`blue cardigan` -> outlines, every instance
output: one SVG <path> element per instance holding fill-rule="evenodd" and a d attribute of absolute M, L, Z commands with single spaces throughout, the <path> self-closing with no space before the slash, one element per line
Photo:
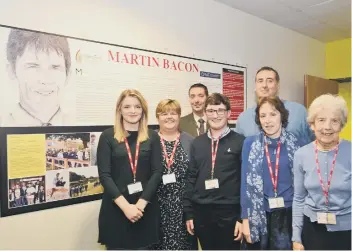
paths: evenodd
<path fill-rule="evenodd" d="M 284 143 L 281 147 L 279 163 L 278 184 L 277 189 L 278 197 L 283 197 L 284 199 L 285 207 L 287 208 L 292 206 L 293 196 L 293 179 L 289 165 L 289 161 L 287 153 L 286 145 Z M 252 144 L 255 140 L 257 136 L 250 136 L 245 139 L 242 150 L 241 190 L 241 196 L 242 218 L 244 219 L 248 217 L 247 210 L 248 206 L 243 198 L 245 198 L 246 186 L 246 176 L 248 165 L 248 158 L 250 150 Z M 264 154 L 264 157 L 262 163 L 263 172 L 264 200 L 264 207 L 266 212 L 270 212 L 273 210 L 269 208 L 268 198 L 274 197 L 274 193 L 273 186 L 271 178 L 268 167 L 267 159 Z M 271 139 L 268 142 L 268 147 L 273 174 L 275 175 L 275 171 L 276 153 L 277 148 L 278 138 L 276 139 Z"/>

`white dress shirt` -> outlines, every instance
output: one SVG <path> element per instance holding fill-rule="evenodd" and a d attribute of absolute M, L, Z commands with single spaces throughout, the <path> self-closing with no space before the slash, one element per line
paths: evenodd
<path fill-rule="evenodd" d="M 204 117 L 201 117 L 197 115 L 194 113 L 193 114 L 193 115 L 197 125 L 197 132 L 199 136 L 199 130 L 200 124 L 198 120 L 201 118 L 204 120 L 204 130 L 206 133 L 207 128 L 207 124 L 205 123 L 207 123 L 207 119 L 205 115 L 202 116 Z"/>

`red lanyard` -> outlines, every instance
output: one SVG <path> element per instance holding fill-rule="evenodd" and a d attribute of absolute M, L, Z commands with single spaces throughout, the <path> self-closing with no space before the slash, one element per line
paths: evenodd
<path fill-rule="evenodd" d="M 167 153 L 166 148 L 164 141 L 164 140 L 160 134 L 160 140 L 162 144 L 163 150 L 165 157 L 167 165 L 167 168 L 170 170 L 176 150 L 180 137 L 180 133 L 177 137 L 176 141 L 173 148 L 170 158 L 169 158 Z"/>
<path fill-rule="evenodd" d="M 320 183 L 325 197 L 325 203 L 328 208 L 328 200 L 329 190 L 331 183 L 332 177 L 336 162 L 336 158 L 338 153 L 338 145 L 336 148 L 334 156 L 332 163 L 332 167 L 331 167 L 329 176 L 327 184 L 327 188 L 325 187 L 322 179 L 320 167 L 319 163 L 318 156 L 317 142 L 315 142 L 315 154 L 317 171 L 319 178 Z"/>
<path fill-rule="evenodd" d="M 273 186 L 274 190 L 274 194 L 276 198 L 277 196 L 278 177 L 279 167 L 280 152 L 281 146 L 281 142 L 279 138 L 276 154 L 275 171 L 275 178 L 273 175 L 272 167 L 269 154 L 267 141 L 265 137 L 265 151 L 267 159 L 268 165 L 269 170 Z"/>
<path fill-rule="evenodd" d="M 214 140 L 212 137 L 212 143 L 211 147 L 212 155 L 212 164 L 211 175 L 211 179 L 213 179 L 215 165 L 216 157 L 217 152 L 220 138 L 219 136 L 215 144 L 217 145 L 214 148 Z"/>
<path fill-rule="evenodd" d="M 129 144 L 126 138 L 124 140 L 128 154 L 129 159 L 133 175 L 133 180 L 135 184 L 136 180 L 136 175 L 137 165 L 138 161 L 139 153 L 140 142 L 137 142 L 136 145 L 135 160 L 133 165 L 133 163 L 131 151 Z"/>

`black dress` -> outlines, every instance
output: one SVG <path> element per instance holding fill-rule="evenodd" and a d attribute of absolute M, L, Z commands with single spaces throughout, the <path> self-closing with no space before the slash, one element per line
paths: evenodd
<path fill-rule="evenodd" d="M 111 248 L 128 249 L 134 249 L 143 248 L 158 242 L 160 231 L 160 211 L 156 196 L 156 191 L 161 180 L 162 172 L 160 138 L 156 132 L 149 130 L 149 139 L 141 143 L 136 175 L 136 181 L 142 182 L 143 191 L 135 194 L 129 195 L 127 185 L 133 183 L 133 175 L 130 164 L 126 147 L 124 142 L 118 143 L 114 136 L 114 130 L 111 128 L 104 131 L 100 136 L 97 153 L 97 162 L 99 173 L 99 177 L 104 189 L 103 197 L 99 217 L 99 238 L 98 242 Z M 122 194 L 130 204 L 135 204 L 140 197 L 149 202 L 145 209 L 143 217 L 135 223 L 131 223 L 126 217 L 123 212 L 113 201 Z M 135 155 L 135 151 L 138 132 L 129 132 L 130 136 L 127 139 L 130 146 L 133 159 Z"/>
<path fill-rule="evenodd" d="M 187 155 L 179 142 L 176 149 L 173 163 L 170 168 L 172 173 L 175 173 L 176 179 L 176 183 L 171 183 L 164 185 L 162 182 L 157 191 L 157 195 L 161 211 L 161 236 L 160 241 L 157 245 L 153 245 L 150 249 L 161 250 L 191 250 L 191 238 L 186 229 L 186 225 L 183 212 L 183 199 L 185 188 L 186 174 L 189 161 Z M 168 142 L 164 140 L 167 153 L 170 158 L 174 145 L 175 141 Z M 167 174 L 168 172 L 165 156 L 163 158 L 163 174 Z"/>

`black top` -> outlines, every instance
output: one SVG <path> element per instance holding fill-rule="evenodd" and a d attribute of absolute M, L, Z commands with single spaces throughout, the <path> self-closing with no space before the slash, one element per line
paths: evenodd
<path fill-rule="evenodd" d="M 129 195 L 127 185 L 133 183 L 133 175 L 126 147 L 124 142 L 118 142 L 114 137 L 114 132 L 113 128 L 109 128 L 102 133 L 99 140 L 97 152 L 97 162 L 100 180 L 104 188 L 104 192 L 102 202 L 99 218 L 99 242 L 108 246 L 115 248 L 131 249 L 145 247 L 158 241 L 159 237 L 160 218 L 159 207 L 156 198 L 156 190 L 161 181 L 162 171 L 162 159 L 160 143 L 160 139 L 157 133 L 151 130 L 148 131 L 149 139 L 141 143 L 136 174 L 136 182 L 142 182 L 143 191 L 135 194 Z M 128 202 L 134 204 L 141 198 L 149 202 L 145 209 L 144 216 L 136 223 L 132 223 L 127 219 L 122 211 L 113 201 L 122 194 Z M 138 132 L 129 132 L 130 135 L 127 139 L 131 150 L 133 161 L 134 161 Z"/>
<path fill-rule="evenodd" d="M 202 204 L 219 204 L 232 205 L 240 203 L 241 160 L 241 155 L 242 147 L 245 137 L 231 130 L 229 133 L 220 139 L 216 159 L 214 173 L 214 179 L 218 179 L 219 185 L 218 189 L 205 190 L 205 180 L 211 179 L 211 165 L 212 161 L 211 154 L 211 140 L 206 133 L 194 139 L 191 148 L 190 164 L 188 169 L 186 190 L 184 202 L 184 208 L 186 220 L 193 219 L 193 203 Z"/>

